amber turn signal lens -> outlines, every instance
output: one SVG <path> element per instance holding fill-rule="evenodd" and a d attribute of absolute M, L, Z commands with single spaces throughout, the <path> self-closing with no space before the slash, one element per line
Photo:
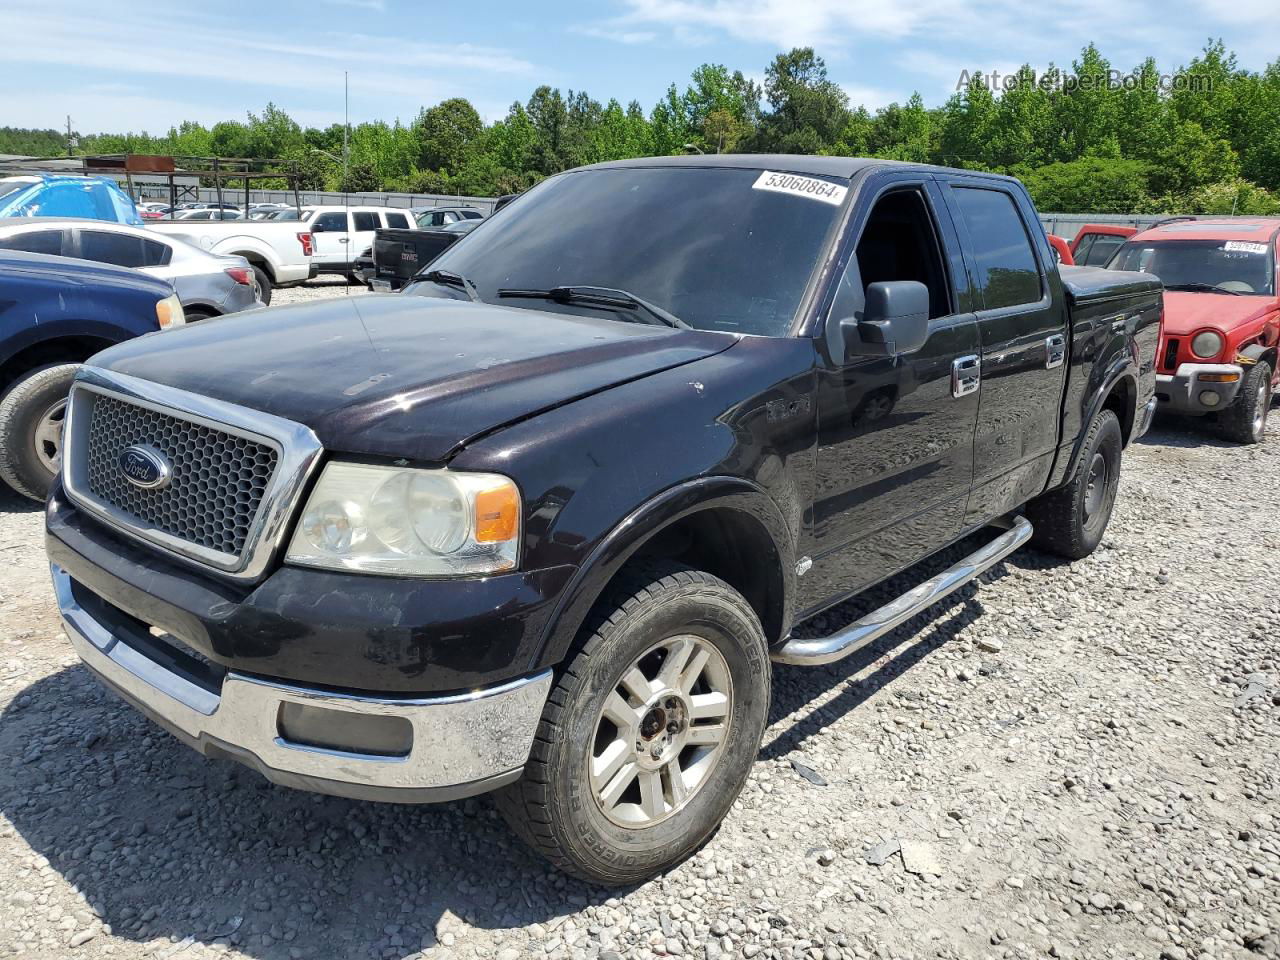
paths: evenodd
<path fill-rule="evenodd" d="M 506 485 L 493 489 L 481 491 L 475 494 L 475 540 L 480 543 L 499 543 L 509 541 L 515 537 L 518 529 L 518 517 L 519 497 L 513 485 Z"/>
<path fill-rule="evenodd" d="M 1198 380 L 1202 382 L 1227 383 L 1233 383 L 1239 381 L 1241 375 L 1234 373 L 1212 373 L 1208 374 L 1203 374 L 1199 375 Z"/>

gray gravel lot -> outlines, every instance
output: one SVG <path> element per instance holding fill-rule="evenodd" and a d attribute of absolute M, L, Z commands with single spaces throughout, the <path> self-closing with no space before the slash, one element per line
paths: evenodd
<path fill-rule="evenodd" d="M 1280 433 L 1255 449 L 1226 446 L 1183 422 L 1162 423 L 1127 454 L 1117 514 L 1099 552 L 1070 567 L 1027 549 L 856 659 L 818 670 L 777 667 L 771 724 L 750 782 L 725 825 L 700 854 L 665 876 L 630 891 L 604 891 L 567 880 L 519 846 L 484 799 L 426 808 L 366 804 L 276 788 L 245 768 L 200 758 L 99 688 L 75 660 L 58 626 L 47 581 L 39 509 L 0 492 L 0 952 L 25 957 L 455 958 L 717 956 L 904 959 L 918 957 L 1275 958 L 1280 951 Z M 844 623 L 925 574 L 918 572 L 828 616 Z M 363 290 L 320 282 L 277 294 L 280 303 Z"/>

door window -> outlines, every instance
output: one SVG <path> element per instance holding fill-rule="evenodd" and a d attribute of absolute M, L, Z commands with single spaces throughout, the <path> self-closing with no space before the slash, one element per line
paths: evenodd
<path fill-rule="evenodd" d="M 355 231 L 373 231 L 379 229 L 380 225 L 377 214 L 372 212 L 358 212 L 353 214 L 354 226 Z"/>
<path fill-rule="evenodd" d="M 338 232 L 346 232 L 348 229 L 347 214 L 339 212 L 332 212 L 319 215 L 315 221 L 315 226 L 320 226 L 323 231 Z"/>
<path fill-rule="evenodd" d="M 989 309 L 1036 303 L 1042 298 L 1042 287 L 1037 263 L 1026 228 L 1011 196 L 1002 190 L 962 187 L 954 187 L 953 192 L 958 204 L 961 216 L 968 229 L 969 239 L 978 274 L 975 280 L 984 297 L 985 307 Z"/>
<path fill-rule="evenodd" d="M 854 253 L 841 281 L 829 316 L 836 321 L 860 314 L 864 304 L 866 287 L 875 282 L 910 280 L 924 284 L 930 292 L 930 319 L 953 314 L 949 288 L 931 215 L 922 194 L 916 188 L 892 191 L 876 201 Z"/>
<path fill-rule="evenodd" d="M 52 255 L 61 255 L 63 251 L 63 232 L 56 230 L 35 230 L 0 239 L 0 249 L 13 250 Z"/>
<path fill-rule="evenodd" d="M 80 256 L 85 259 L 132 268 L 159 266 L 169 262 L 170 249 L 164 244 L 131 234 L 89 230 L 80 230 Z"/>

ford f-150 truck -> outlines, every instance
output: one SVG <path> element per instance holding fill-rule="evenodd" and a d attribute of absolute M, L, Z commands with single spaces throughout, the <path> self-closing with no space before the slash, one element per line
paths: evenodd
<path fill-rule="evenodd" d="M 1087 556 L 1103 537 L 1117 493 L 1123 448 L 1149 425 L 1162 291 L 1155 277 L 1057 266 L 1025 189 L 1013 178 L 837 156 L 697 156 L 611 162 L 553 176 L 448 251 L 402 292 L 287 308 L 270 322 L 232 318 L 104 352 L 82 371 L 71 396 L 61 483 L 47 503 L 47 547 L 58 601 L 75 651 L 105 684 L 203 754 L 242 761 L 279 783 L 357 798 L 421 803 L 492 792 L 517 833 L 563 869 L 606 885 L 636 881 L 691 854 L 727 815 L 754 762 L 769 715 L 771 664 L 824 665 L 866 647 L 1029 541 L 1070 559 Z M 962 540 L 963 559 L 837 633 L 816 638 L 793 633 L 811 616 Z"/>

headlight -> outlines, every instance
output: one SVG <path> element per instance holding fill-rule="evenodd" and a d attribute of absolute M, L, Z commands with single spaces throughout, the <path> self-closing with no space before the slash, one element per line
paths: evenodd
<path fill-rule="evenodd" d="M 176 293 L 156 303 L 156 311 L 158 324 L 161 329 L 167 329 L 185 324 L 185 314 L 181 303 Z"/>
<path fill-rule="evenodd" d="M 1221 352 L 1224 342 L 1221 335 L 1212 331 L 1203 331 L 1195 336 L 1191 342 L 1191 351 L 1198 357 L 1204 359 L 1211 359 L 1215 357 Z"/>
<path fill-rule="evenodd" d="M 429 577 L 480 575 L 512 570 L 516 567 L 521 499 L 513 481 L 499 475 L 333 462 L 327 465 L 304 509 L 285 557 L 288 563 L 371 573 Z"/>

